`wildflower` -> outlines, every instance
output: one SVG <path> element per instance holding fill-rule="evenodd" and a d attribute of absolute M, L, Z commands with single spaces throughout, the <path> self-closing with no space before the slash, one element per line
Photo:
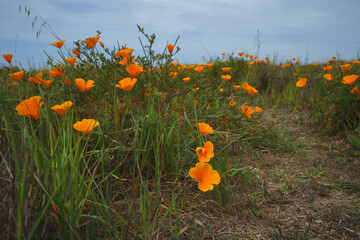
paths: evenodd
<path fill-rule="evenodd" d="M 259 107 L 256 106 L 255 109 L 255 113 L 259 113 L 263 111 L 263 109 Z"/>
<path fill-rule="evenodd" d="M 224 67 L 220 69 L 225 73 L 230 72 L 231 68 L 232 67 Z"/>
<path fill-rule="evenodd" d="M 327 71 L 328 73 L 332 68 L 333 70 L 333 67 L 329 65 L 324 67 L 323 66 L 323 70 Z"/>
<path fill-rule="evenodd" d="M 359 65 L 360 63 L 360 61 L 358 60 L 354 61 L 353 60 L 352 64 L 357 65 Z"/>
<path fill-rule="evenodd" d="M 198 93 L 199 87 L 195 88 L 194 88 L 191 90 L 195 93 Z"/>
<path fill-rule="evenodd" d="M 93 49 L 95 45 L 100 38 L 100 36 L 92 36 L 94 37 L 86 38 L 86 40 L 81 41 L 86 44 L 90 49 Z"/>
<path fill-rule="evenodd" d="M 136 78 L 137 76 L 143 72 L 143 70 L 142 66 L 136 64 L 132 64 L 128 66 L 127 66 L 126 70 L 130 75 L 132 78 Z"/>
<path fill-rule="evenodd" d="M 49 45 L 52 45 L 60 49 L 61 49 L 61 48 L 66 40 L 61 40 L 63 41 L 55 41 Z"/>
<path fill-rule="evenodd" d="M 257 59 L 256 62 L 256 63 L 260 63 L 261 61 L 261 59 Z"/>
<path fill-rule="evenodd" d="M 75 57 L 73 58 L 69 58 L 65 59 L 67 63 L 68 62 L 70 65 L 74 66 L 75 62 L 77 58 Z"/>
<path fill-rule="evenodd" d="M 3 57 L 9 64 L 11 63 L 13 55 L 11 54 L 4 54 Z"/>
<path fill-rule="evenodd" d="M 178 67 L 178 72 L 182 72 L 185 68 L 187 66 L 184 65 L 182 65 Z"/>
<path fill-rule="evenodd" d="M 283 68 L 287 67 L 284 65 L 279 66 L 282 68 Z"/>
<path fill-rule="evenodd" d="M 104 43 L 102 41 L 98 41 L 101 47 L 104 47 Z"/>
<path fill-rule="evenodd" d="M 174 46 L 173 44 L 169 44 L 168 43 L 167 48 L 170 54 L 173 52 Z"/>
<path fill-rule="evenodd" d="M 85 80 L 81 78 L 77 78 L 76 80 L 75 78 L 75 84 L 82 93 L 83 93 L 89 90 L 93 87 L 95 86 L 93 80 L 88 80 L 85 84 Z"/>
<path fill-rule="evenodd" d="M 179 64 L 176 62 L 171 62 L 170 65 L 170 70 L 177 66 Z"/>
<path fill-rule="evenodd" d="M 52 107 L 51 106 L 51 110 L 53 110 L 60 114 L 60 115 L 64 116 L 66 111 L 68 111 L 68 109 L 74 104 L 70 101 L 68 101 L 64 102 L 64 103 L 60 105 L 56 105 Z"/>
<path fill-rule="evenodd" d="M 305 78 L 298 78 L 298 80 L 296 84 L 297 87 L 305 87 L 307 82 L 307 79 Z"/>
<path fill-rule="evenodd" d="M 178 73 L 176 72 L 170 72 L 170 78 L 172 79 L 176 78 Z"/>
<path fill-rule="evenodd" d="M 213 63 L 210 63 L 206 64 L 206 66 L 209 70 L 210 69 L 212 68 L 214 64 Z"/>
<path fill-rule="evenodd" d="M 194 65 L 192 63 L 191 65 L 187 67 L 190 71 L 194 68 Z"/>
<path fill-rule="evenodd" d="M 292 64 L 288 63 L 287 62 L 286 67 L 291 67 L 291 65 Z"/>
<path fill-rule="evenodd" d="M 72 82 L 68 79 L 64 79 L 62 80 L 65 84 L 65 86 L 67 86 Z"/>
<path fill-rule="evenodd" d="M 326 80 L 330 81 L 333 80 L 333 76 L 330 74 L 324 74 L 323 76 Z"/>
<path fill-rule="evenodd" d="M 231 76 L 229 75 L 221 75 L 222 79 L 226 82 L 231 79 Z"/>
<path fill-rule="evenodd" d="M 92 130 L 97 126 L 99 125 L 99 122 L 93 119 L 84 119 L 81 121 L 79 121 L 73 125 L 73 128 L 80 132 L 84 133 L 85 135 L 89 135 Z"/>
<path fill-rule="evenodd" d="M 335 60 L 336 58 L 336 56 L 332 56 L 332 59 Z"/>
<path fill-rule="evenodd" d="M 51 84 L 53 81 L 54 80 L 42 80 L 41 83 L 47 87 L 49 88 Z"/>
<path fill-rule="evenodd" d="M 245 57 L 248 58 L 249 56 L 249 54 L 245 54 Z"/>
<path fill-rule="evenodd" d="M 344 76 L 343 79 L 343 83 L 349 85 L 353 85 L 358 77 L 357 75 L 346 75 L 348 76 Z"/>
<path fill-rule="evenodd" d="M 190 169 L 189 174 L 191 177 L 195 179 L 198 183 L 198 187 L 201 191 L 205 192 L 209 190 L 213 190 L 214 186 L 212 185 L 216 184 L 217 186 L 220 182 L 220 177 L 219 173 L 215 170 L 213 170 L 211 165 L 207 163 L 202 162 L 198 162 L 195 167 Z"/>
<path fill-rule="evenodd" d="M 226 121 L 227 121 L 231 118 L 229 116 L 225 116 L 222 118 Z"/>
<path fill-rule="evenodd" d="M 78 56 L 80 55 L 80 51 L 78 49 L 74 49 L 73 48 L 72 53 Z"/>
<path fill-rule="evenodd" d="M 20 72 L 16 72 L 12 74 L 8 74 L 13 80 L 18 82 L 21 81 L 24 73 L 24 71 L 18 71 Z"/>
<path fill-rule="evenodd" d="M 183 78 L 182 80 L 187 83 L 189 82 L 190 78 L 191 77 L 185 77 L 187 78 Z"/>
<path fill-rule="evenodd" d="M 42 77 L 43 73 L 42 72 L 38 72 L 40 73 L 37 73 L 35 77 L 30 77 L 28 80 L 36 84 L 41 85 L 43 80 Z"/>
<path fill-rule="evenodd" d="M 40 102 L 41 98 L 40 96 L 35 96 L 21 102 L 15 109 L 16 110 L 18 115 L 24 116 L 37 120 L 39 119 L 40 111 L 40 107 L 42 106 L 43 102 Z"/>
<path fill-rule="evenodd" d="M 235 85 L 233 86 L 235 90 L 236 90 L 240 89 L 240 85 Z"/>
<path fill-rule="evenodd" d="M 244 53 L 243 52 L 239 52 L 238 54 L 240 57 L 244 55 Z"/>
<path fill-rule="evenodd" d="M 59 69 L 55 67 L 50 71 L 49 70 L 49 75 L 53 78 L 57 77 L 61 77 L 62 75 L 62 70 L 60 66 Z"/>
<path fill-rule="evenodd" d="M 129 92 L 133 87 L 137 81 L 137 79 L 135 78 L 125 78 L 121 80 L 120 79 L 119 84 L 116 84 L 115 87 L 119 88 L 125 91 Z"/>
<path fill-rule="evenodd" d="M 232 107 L 237 105 L 238 104 L 234 101 L 230 101 L 229 106 L 231 106 Z"/>
<path fill-rule="evenodd" d="M 250 87 L 250 85 L 246 82 L 245 81 L 242 87 L 243 90 L 248 90 Z"/>
<path fill-rule="evenodd" d="M 345 65 L 340 65 L 341 70 L 344 71 L 349 71 L 352 67 L 352 65 L 350 64 L 343 64 Z"/>
<path fill-rule="evenodd" d="M 222 89 L 221 87 L 219 90 L 219 93 L 223 93 L 224 91 L 223 87 Z"/>
<path fill-rule="evenodd" d="M 251 65 L 255 65 L 253 64 L 256 62 L 252 61 L 247 64 Z"/>
<path fill-rule="evenodd" d="M 351 91 L 352 94 L 355 94 L 357 100 L 360 100 L 360 93 L 357 85 L 356 87 L 354 87 Z"/>
<path fill-rule="evenodd" d="M 205 123 L 198 123 L 197 126 L 199 129 L 201 135 L 211 134 L 213 132 L 213 128 L 209 125 Z"/>
<path fill-rule="evenodd" d="M 124 58 L 126 58 L 130 56 L 130 54 L 135 50 L 131 48 L 126 48 L 118 51 L 116 51 L 118 52 L 114 55 L 119 58 L 121 56 Z"/>
<path fill-rule="evenodd" d="M 318 63 L 312 63 L 311 65 L 315 67 L 319 65 Z"/>
<path fill-rule="evenodd" d="M 197 68 L 196 66 L 194 70 L 200 74 L 203 70 L 203 66 L 197 66 Z"/>
<path fill-rule="evenodd" d="M 291 59 L 294 61 L 297 59 L 295 57 Z"/>
<path fill-rule="evenodd" d="M 202 162 L 209 162 L 212 157 L 213 159 L 214 155 L 213 148 L 214 148 L 212 142 L 208 141 L 206 143 L 205 141 L 204 147 L 198 147 L 196 148 L 196 152 L 199 158 L 199 161 Z"/>
<path fill-rule="evenodd" d="M 293 76 L 297 76 L 297 73 L 293 73 Z"/>
<path fill-rule="evenodd" d="M 252 118 L 251 115 L 253 112 L 254 114 L 254 110 L 253 108 L 246 105 L 243 105 L 241 108 L 243 116 L 241 117 L 248 118 Z"/>
<path fill-rule="evenodd" d="M 253 95 L 257 93 L 258 92 L 254 87 L 250 86 L 247 90 L 248 90 L 248 95 Z"/>
<path fill-rule="evenodd" d="M 197 100 L 192 101 L 196 104 L 199 104 L 199 101 Z"/>
<path fill-rule="evenodd" d="M 296 64 L 299 64 L 300 62 L 301 61 L 296 61 Z"/>

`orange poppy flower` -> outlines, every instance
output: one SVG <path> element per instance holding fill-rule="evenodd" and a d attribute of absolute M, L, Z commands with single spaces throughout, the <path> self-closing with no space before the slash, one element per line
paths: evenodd
<path fill-rule="evenodd" d="M 100 38 L 100 36 L 92 36 L 94 37 L 86 38 L 86 40 L 81 41 L 86 44 L 90 49 L 93 49 L 95 45 Z"/>
<path fill-rule="evenodd" d="M 199 104 L 199 101 L 197 100 L 192 101 L 196 104 Z"/>
<path fill-rule="evenodd" d="M 61 48 L 66 40 L 61 40 L 63 41 L 55 41 L 49 45 L 52 45 L 60 49 L 61 49 Z"/>
<path fill-rule="evenodd" d="M 3 57 L 9 64 L 11 63 L 13 55 L 11 54 L 4 54 Z"/>
<path fill-rule="evenodd" d="M 170 70 L 177 66 L 179 64 L 176 62 L 172 62 L 168 65 L 170 65 Z"/>
<path fill-rule="evenodd" d="M 37 120 L 39 119 L 40 111 L 40 107 L 42 106 L 43 102 L 40 102 L 41 98 L 40 96 L 35 96 L 21 102 L 15 109 L 16 110 L 18 115 L 24 116 Z"/>
<path fill-rule="evenodd" d="M 254 87 L 250 86 L 247 90 L 248 90 L 248 95 L 253 95 L 257 93 L 258 92 Z"/>
<path fill-rule="evenodd" d="M 235 85 L 233 86 L 235 90 L 236 90 L 240 89 L 240 85 Z"/>
<path fill-rule="evenodd" d="M 119 58 L 121 56 L 124 58 L 130 57 L 128 56 L 135 50 L 131 48 L 126 48 L 124 49 L 118 50 L 116 54 L 114 55 Z"/>
<path fill-rule="evenodd" d="M 78 56 L 80 55 L 80 51 L 78 49 L 74 49 L 73 48 L 72 53 Z"/>
<path fill-rule="evenodd" d="M 182 72 L 185 68 L 187 66 L 184 65 L 182 65 L 178 67 L 178 72 Z"/>
<path fill-rule="evenodd" d="M 66 111 L 68 111 L 68 109 L 74 104 L 70 101 L 68 101 L 64 102 L 64 103 L 60 105 L 56 105 L 52 107 L 51 106 L 51 110 L 53 110 L 60 114 L 60 115 L 64 116 Z"/>
<path fill-rule="evenodd" d="M 170 54 L 173 52 L 174 46 L 173 44 L 169 44 L 168 43 L 167 48 Z"/>
<path fill-rule="evenodd" d="M 331 56 L 333 57 L 331 58 L 335 60 L 336 58 L 336 56 Z"/>
<path fill-rule="evenodd" d="M 184 78 L 182 79 L 183 81 L 188 83 L 191 78 L 189 77 Z"/>
<path fill-rule="evenodd" d="M 256 62 L 252 61 L 247 64 L 251 65 L 255 65 L 253 64 Z"/>
<path fill-rule="evenodd" d="M 227 121 L 231 118 L 228 116 L 226 116 L 222 118 L 226 121 Z"/>
<path fill-rule="evenodd" d="M 333 76 L 330 74 L 324 74 L 323 76 L 326 80 L 330 81 L 333 80 Z"/>
<path fill-rule="evenodd" d="M 357 65 L 359 65 L 360 63 L 360 61 L 358 60 L 354 61 L 353 60 L 352 64 Z"/>
<path fill-rule="evenodd" d="M 291 59 L 295 61 L 297 59 L 295 57 Z"/>
<path fill-rule="evenodd" d="M 137 79 L 135 78 L 125 78 L 121 80 L 120 79 L 119 84 L 116 84 L 115 87 L 119 88 L 125 91 L 129 92 L 133 87 L 137 81 Z"/>
<path fill-rule="evenodd" d="M 232 107 L 236 106 L 238 104 L 234 101 L 230 101 L 229 106 Z"/>
<path fill-rule="evenodd" d="M 333 69 L 333 67 L 329 65 L 325 67 L 323 67 L 323 71 L 324 70 L 328 72 L 332 69 Z"/>
<path fill-rule="evenodd" d="M 245 105 L 244 104 L 241 108 L 243 116 L 241 117 L 248 118 L 252 118 L 251 115 L 252 114 L 254 113 L 254 109 L 252 107 Z"/>
<path fill-rule="evenodd" d="M 250 87 L 250 85 L 246 82 L 245 81 L 242 87 L 243 90 L 248 90 Z"/>
<path fill-rule="evenodd" d="M 43 73 L 42 72 L 38 72 L 40 73 L 37 73 L 35 77 L 30 77 L 28 80 L 36 84 L 41 85 L 43 80 L 42 77 Z"/>
<path fill-rule="evenodd" d="M 351 91 L 352 94 L 355 94 L 356 99 L 359 100 L 360 100 L 360 93 L 357 85 L 356 87 L 354 87 Z"/>
<path fill-rule="evenodd" d="M 201 135 L 211 134 L 213 132 L 213 128 L 209 125 L 205 123 L 198 123 L 196 126 L 198 127 Z"/>
<path fill-rule="evenodd" d="M 127 67 L 126 69 L 127 71 L 130 75 L 132 78 L 136 78 L 137 76 L 143 72 L 143 70 L 142 66 L 136 64 L 132 64 L 128 66 Z"/>
<path fill-rule="evenodd" d="M 62 80 L 65 84 L 65 86 L 67 86 L 72 82 L 68 79 L 64 79 Z"/>
<path fill-rule="evenodd" d="M 305 78 L 298 78 L 298 80 L 296 84 L 296 87 L 305 87 L 307 82 L 307 79 Z"/>
<path fill-rule="evenodd" d="M 79 121 L 73 125 L 73 128 L 80 132 L 84 133 L 85 135 L 89 135 L 94 128 L 99 125 L 99 122 L 93 119 L 84 119 L 81 121 Z"/>
<path fill-rule="evenodd" d="M 186 68 L 189 69 L 191 71 L 194 67 L 194 65 L 192 64 Z"/>
<path fill-rule="evenodd" d="M 194 70 L 199 73 L 201 73 L 203 70 L 203 66 L 197 66 L 197 68 L 196 66 Z"/>
<path fill-rule="evenodd" d="M 240 57 L 244 55 L 244 53 L 243 52 L 239 52 L 238 54 Z"/>
<path fill-rule="evenodd" d="M 85 84 L 85 80 L 81 78 L 77 78 L 76 80 L 75 78 L 75 84 L 82 93 L 83 93 L 89 90 L 93 87 L 95 86 L 93 80 L 88 80 Z"/>
<path fill-rule="evenodd" d="M 249 54 L 245 54 L 246 59 L 248 56 L 249 58 Z"/>
<path fill-rule="evenodd" d="M 69 58 L 65 59 L 67 63 L 68 62 L 70 65 L 74 66 L 75 62 L 77 58 L 78 57 L 72 57 L 74 58 Z"/>
<path fill-rule="evenodd" d="M 102 41 L 98 41 L 101 47 L 104 47 L 104 43 Z"/>
<path fill-rule="evenodd" d="M 229 75 L 221 75 L 222 79 L 226 82 L 231 79 L 231 76 Z"/>
<path fill-rule="evenodd" d="M 348 76 L 344 76 L 343 79 L 343 83 L 349 85 L 353 85 L 358 77 L 357 75 L 346 75 Z"/>
<path fill-rule="evenodd" d="M 194 93 L 198 93 L 199 89 L 199 87 L 195 88 L 192 89 L 192 90 Z"/>
<path fill-rule="evenodd" d="M 170 79 L 172 79 L 176 78 L 178 73 L 176 72 L 170 72 Z"/>
<path fill-rule="evenodd" d="M 199 158 L 199 161 L 202 162 L 209 162 L 211 158 L 215 157 L 214 156 L 213 148 L 214 149 L 212 142 L 208 141 L 206 143 L 205 141 L 204 147 L 198 147 L 196 148 L 196 152 Z"/>
<path fill-rule="evenodd" d="M 269 59 L 269 57 L 264 57 L 266 58 L 264 59 L 268 61 Z"/>
<path fill-rule="evenodd" d="M 260 63 L 261 61 L 261 59 L 257 59 L 256 62 L 256 63 Z"/>
<path fill-rule="evenodd" d="M 12 74 L 8 74 L 13 80 L 18 82 L 21 81 L 24 73 L 24 71 L 18 71 L 20 72 L 16 72 Z"/>
<path fill-rule="evenodd" d="M 198 162 L 195 167 L 190 169 L 189 174 L 192 178 L 194 178 L 198 183 L 198 187 L 201 191 L 205 192 L 209 190 L 213 190 L 214 186 L 213 187 L 214 184 L 218 185 L 220 182 L 220 177 L 219 173 L 215 170 L 213 170 L 211 165 L 207 163 L 203 162 Z"/>
<path fill-rule="evenodd" d="M 47 87 L 49 88 L 53 81 L 54 80 L 42 80 L 41 83 Z"/>
<path fill-rule="evenodd" d="M 61 77 L 62 75 L 62 70 L 60 66 L 59 69 L 55 67 L 50 71 L 49 70 L 49 75 L 53 78 L 57 77 Z"/>
<path fill-rule="evenodd" d="M 282 68 L 283 68 L 287 67 L 284 65 L 279 66 Z"/>
<path fill-rule="evenodd" d="M 296 64 L 299 64 L 300 62 L 301 61 L 296 61 Z"/>
<path fill-rule="evenodd" d="M 212 68 L 214 64 L 213 63 L 210 63 L 206 64 L 206 66 L 209 70 L 210 69 Z"/>
<path fill-rule="evenodd" d="M 344 71 L 349 71 L 352 67 L 352 65 L 350 64 L 343 64 L 345 65 L 340 65 L 341 70 Z"/>
<path fill-rule="evenodd" d="M 255 109 L 255 113 L 259 113 L 263 111 L 263 109 L 259 107 L 256 106 Z"/>
<path fill-rule="evenodd" d="M 231 68 L 232 67 L 224 67 L 220 69 L 225 73 L 230 72 Z"/>
<path fill-rule="evenodd" d="M 223 93 L 224 91 L 223 87 L 222 89 L 221 87 L 219 90 L 219 93 Z"/>
<path fill-rule="evenodd" d="M 316 63 L 312 63 L 312 66 L 316 67 L 317 66 L 320 64 Z"/>

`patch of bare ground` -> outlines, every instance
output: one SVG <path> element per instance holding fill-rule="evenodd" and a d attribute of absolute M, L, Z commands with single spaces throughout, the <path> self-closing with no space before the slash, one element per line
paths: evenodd
<path fill-rule="evenodd" d="M 294 114 L 285 109 L 267 109 L 262 114 L 262 127 L 271 128 L 284 133 L 287 142 L 296 146 L 293 151 L 274 151 L 270 148 L 262 149 L 255 149 L 253 153 L 246 157 L 246 166 L 252 168 L 256 173 L 257 182 L 254 187 L 244 186 L 240 183 L 233 183 L 231 191 L 235 197 L 235 204 L 228 205 L 225 209 L 221 210 L 215 202 L 207 200 L 207 196 L 201 193 L 195 196 L 191 196 L 191 204 L 180 211 L 178 218 L 179 229 L 184 229 L 178 239 L 360 239 L 360 159 L 354 156 L 348 151 L 350 147 L 343 136 L 328 137 L 314 131 L 300 119 L 298 114 Z"/>

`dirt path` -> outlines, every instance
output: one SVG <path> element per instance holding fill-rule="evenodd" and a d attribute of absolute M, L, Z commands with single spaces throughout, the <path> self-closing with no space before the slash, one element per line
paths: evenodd
<path fill-rule="evenodd" d="M 238 204 L 231 206 L 227 212 L 216 212 L 215 207 L 208 211 L 198 205 L 189 212 L 184 213 L 184 215 L 191 213 L 198 232 L 204 233 L 197 239 L 360 239 L 360 157 L 353 156 L 349 151 L 350 147 L 343 137 L 325 137 L 315 132 L 303 123 L 297 114 L 290 114 L 286 109 L 267 109 L 262 114 L 262 126 L 273 130 L 284 138 L 286 143 L 294 149 L 289 151 L 275 151 L 271 148 L 255 149 L 255 154 L 246 157 L 246 165 L 256 171 L 257 182 L 253 191 L 245 190 L 235 184 L 233 188 Z"/>

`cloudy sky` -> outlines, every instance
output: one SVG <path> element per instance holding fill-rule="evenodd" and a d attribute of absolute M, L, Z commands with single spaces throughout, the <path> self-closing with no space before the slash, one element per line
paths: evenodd
<path fill-rule="evenodd" d="M 37 12 L 55 31 L 61 39 L 66 39 L 66 47 L 73 48 L 73 41 L 80 40 L 96 35 L 96 29 L 101 31 L 101 39 L 107 47 L 112 48 L 118 44 L 134 48 L 136 55 L 143 55 L 138 37 L 142 36 L 135 25 L 139 24 L 149 34 L 155 33 L 157 37 L 155 41 L 155 50 L 162 51 L 167 42 L 173 43 L 180 34 L 178 45 L 182 49 L 175 57 L 182 63 L 199 63 L 220 56 L 223 51 L 229 54 L 244 51 L 250 54 L 257 54 L 258 48 L 254 41 L 260 32 L 260 41 L 259 57 L 276 57 L 278 61 L 284 61 L 293 57 L 309 62 L 322 62 L 334 55 L 343 59 L 352 60 L 359 57 L 360 47 L 360 0 L 354 0 L 192 0 L 31 0 L 0 0 L 0 33 L 0 54 L 13 53 L 25 68 L 31 65 L 43 66 L 47 58 L 45 53 L 57 57 L 57 49 L 49 44 L 57 39 L 43 27 L 40 37 L 36 39 L 36 32 L 43 22 L 39 17 L 32 31 L 32 22 L 36 14 L 32 11 L 29 17 L 23 11 L 26 6 Z M 19 4 L 23 8 L 19 14 Z M 1 64 L 6 64 L 2 58 Z"/>

